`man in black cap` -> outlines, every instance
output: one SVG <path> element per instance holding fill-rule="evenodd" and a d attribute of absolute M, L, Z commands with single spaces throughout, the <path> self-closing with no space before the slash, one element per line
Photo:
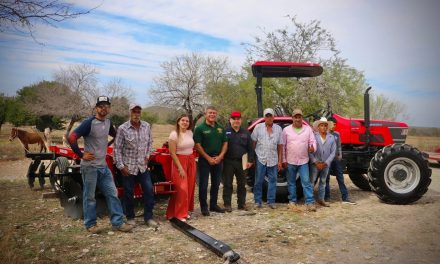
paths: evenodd
<path fill-rule="evenodd" d="M 228 139 L 228 148 L 224 158 L 223 177 L 223 199 L 226 212 L 232 212 L 231 201 L 233 186 L 233 178 L 235 173 L 237 184 L 237 201 L 239 210 L 246 210 L 246 191 L 245 184 L 246 182 L 242 160 L 244 154 L 248 154 L 248 160 L 245 165 L 246 169 L 251 167 L 254 157 L 252 141 L 249 132 L 245 129 L 241 128 L 242 120 L 240 111 L 235 111 L 230 113 L 230 127 L 226 128 L 226 135 Z"/>
<path fill-rule="evenodd" d="M 123 222 L 123 212 L 122 208 L 113 179 L 112 173 L 108 167 L 106 161 L 108 143 L 108 135 L 114 138 L 116 135 L 116 131 L 110 120 L 106 118 L 111 108 L 110 100 L 106 95 L 98 97 L 95 109 L 96 114 L 82 122 L 70 135 L 68 139 L 72 149 L 81 160 L 81 172 L 83 183 L 83 203 L 84 223 L 87 230 L 92 233 L 98 233 L 102 231 L 97 225 L 95 192 L 97 186 L 106 198 L 107 206 L 109 210 L 111 223 L 114 230 L 125 232 L 131 231 L 132 226 L 128 225 Z M 77 141 L 79 137 L 84 137 L 84 153 L 79 149 Z"/>

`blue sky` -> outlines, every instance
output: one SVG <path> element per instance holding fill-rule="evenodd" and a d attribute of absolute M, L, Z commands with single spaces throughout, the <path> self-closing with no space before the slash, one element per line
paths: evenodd
<path fill-rule="evenodd" d="M 35 37 L 46 45 L 38 45 L 31 38 L 0 31 L 0 91 L 11 95 L 24 86 L 43 80 L 50 80 L 54 71 L 74 63 L 91 63 L 99 69 L 99 76 L 102 82 L 118 77 L 133 90 L 137 103 L 146 104 L 152 103 L 148 94 L 153 78 L 160 73 L 160 63 L 173 57 L 194 51 L 216 56 L 226 56 L 237 69 L 244 64 L 245 52 L 241 42 L 251 42 L 254 36 L 259 35 L 259 27 L 269 31 L 289 25 L 286 15 L 296 15 L 299 21 L 306 22 L 316 19 L 322 21 L 322 26 L 332 33 L 342 54 L 351 66 L 363 71 L 374 92 L 399 100 L 407 106 L 410 119 L 405 121 L 411 125 L 440 127 L 439 103 L 440 99 L 440 31 L 437 27 L 440 23 L 440 2 L 432 0 L 408 1 L 389 0 L 385 1 L 371 0 L 359 1 L 339 0 L 329 1 L 263 0 L 212 1 L 208 0 L 176 1 L 151 0 L 147 1 L 74 1 L 81 8 L 101 6 L 90 14 L 59 24 L 57 28 L 40 24 L 36 29 Z"/>

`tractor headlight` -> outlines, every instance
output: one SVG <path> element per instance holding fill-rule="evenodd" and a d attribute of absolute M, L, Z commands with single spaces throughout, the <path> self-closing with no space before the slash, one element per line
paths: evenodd
<path fill-rule="evenodd" d="M 73 168 L 68 168 L 67 171 L 69 173 L 73 173 Z"/>

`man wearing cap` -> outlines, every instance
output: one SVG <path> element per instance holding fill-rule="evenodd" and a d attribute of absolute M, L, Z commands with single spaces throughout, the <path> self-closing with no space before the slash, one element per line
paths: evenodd
<path fill-rule="evenodd" d="M 147 169 L 148 161 L 152 147 L 152 138 L 150 125 L 146 122 L 141 120 L 141 113 L 142 109 L 140 105 L 133 103 L 129 105 L 130 116 L 130 120 L 119 126 L 114 147 L 114 154 L 116 167 L 121 171 L 124 190 L 124 194 L 123 198 L 127 223 L 131 225 L 135 225 L 134 200 L 134 185 L 136 176 L 143 192 L 144 212 L 144 223 L 152 227 L 157 227 L 157 223 L 153 219 L 154 196 L 152 183 L 150 175 Z"/>
<path fill-rule="evenodd" d="M 256 168 L 254 188 L 254 200 L 257 208 L 262 208 L 262 187 L 265 175 L 267 175 L 269 181 L 267 193 L 267 202 L 270 208 L 274 209 L 276 208 L 275 203 L 276 194 L 277 172 L 282 169 L 282 145 L 281 138 L 282 130 L 280 126 L 274 123 L 274 110 L 270 108 L 266 108 L 263 112 L 265 122 L 256 125 L 251 135 L 256 154 Z"/>
<path fill-rule="evenodd" d="M 313 187 L 310 181 L 309 172 L 309 153 L 313 153 L 316 148 L 316 140 L 312 128 L 306 124 L 303 124 L 303 115 L 301 109 L 295 109 L 292 114 L 292 118 L 293 122 L 291 126 L 288 126 L 283 129 L 282 137 L 283 149 L 283 163 L 284 167 L 287 167 L 287 172 L 289 208 L 296 209 L 297 205 L 296 184 L 296 176 L 299 171 L 299 173 L 305 199 L 305 204 L 308 211 L 315 211 L 313 191 Z"/>
<path fill-rule="evenodd" d="M 85 120 L 70 135 L 68 139 L 72 149 L 81 160 L 81 172 L 83 183 L 83 205 L 84 223 L 87 230 L 92 233 L 98 233 L 103 230 L 97 226 L 96 207 L 95 192 L 97 186 L 106 198 L 107 206 L 110 213 L 110 218 L 113 229 L 125 232 L 131 231 L 132 227 L 123 223 L 123 210 L 119 199 L 117 196 L 117 191 L 114 183 L 112 174 L 106 163 L 106 158 L 108 142 L 108 135 L 115 137 L 116 131 L 111 122 L 106 116 L 110 111 L 110 101 L 108 97 L 104 96 L 98 97 L 95 109 L 96 115 Z M 84 137 L 84 153 L 79 148 L 77 142 L 80 137 Z"/>
<path fill-rule="evenodd" d="M 328 122 L 325 117 L 321 117 L 321 119 L 314 122 L 313 124 L 314 128 L 318 132 L 315 132 L 315 137 L 317 144 L 317 148 L 316 152 L 309 154 L 311 164 L 311 175 L 312 181 L 314 184 L 316 180 L 319 179 L 319 183 L 318 196 L 317 203 L 322 206 L 329 207 L 329 204 L 324 201 L 326 180 L 328 174 L 329 168 L 335 156 L 336 152 L 336 144 L 334 136 L 328 132 Z"/>
<path fill-rule="evenodd" d="M 198 164 L 199 178 L 199 199 L 202 216 L 209 216 L 211 211 L 222 213 L 226 212 L 223 208 L 219 207 L 217 203 L 223 159 L 227 149 L 227 139 L 224 128 L 217 123 L 217 109 L 213 106 L 208 106 L 205 111 L 205 121 L 194 129 L 194 137 L 195 147 L 199 154 Z M 208 211 L 207 194 L 209 175 L 211 175 L 210 202 L 210 207 Z"/>
<path fill-rule="evenodd" d="M 235 173 L 237 184 L 237 202 L 239 210 L 246 210 L 246 190 L 245 186 L 246 182 L 243 167 L 242 158 L 244 154 L 247 154 L 248 160 L 246 164 L 246 168 L 250 168 L 254 159 L 254 155 L 251 138 L 249 132 L 245 129 L 241 128 L 242 120 L 240 111 L 235 111 L 230 113 L 230 127 L 226 127 L 226 135 L 228 139 L 228 145 L 224 160 L 223 175 L 223 198 L 225 210 L 228 212 L 232 211 L 231 203 L 233 187 L 233 178 Z"/>
<path fill-rule="evenodd" d="M 334 136 L 336 143 L 336 155 L 334 159 L 331 163 L 328 176 L 327 176 L 325 192 L 325 201 L 330 201 L 330 175 L 331 173 L 335 174 L 338 184 L 339 188 L 342 198 L 342 203 L 345 204 L 356 205 L 356 203 L 350 200 L 347 188 L 344 182 L 343 168 L 341 163 L 342 157 L 342 153 L 341 140 L 339 132 L 335 131 L 337 125 L 337 121 L 333 116 L 328 120 L 334 124 L 330 125 L 329 132 Z"/>

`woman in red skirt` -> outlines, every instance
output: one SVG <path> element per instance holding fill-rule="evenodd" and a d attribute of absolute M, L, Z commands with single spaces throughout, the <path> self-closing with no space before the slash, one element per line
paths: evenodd
<path fill-rule="evenodd" d="M 176 193 L 173 194 L 169 201 L 166 216 L 168 220 L 174 217 L 182 221 L 186 221 L 189 217 L 189 212 L 194 211 L 194 193 L 195 185 L 196 167 L 195 158 L 193 154 L 194 143 L 192 130 L 188 129 L 190 125 L 190 121 L 187 114 L 182 114 L 177 120 L 176 125 L 176 129 L 170 133 L 169 140 L 169 150 L 172 160 L 171 176 L 175 187 Z"/>

